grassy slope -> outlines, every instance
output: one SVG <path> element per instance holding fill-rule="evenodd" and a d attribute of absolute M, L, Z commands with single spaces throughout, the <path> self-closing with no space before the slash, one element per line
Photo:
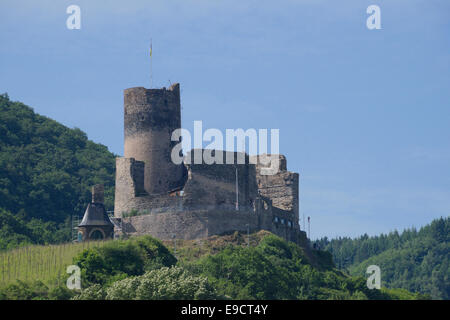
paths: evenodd
<path fill-rule="evenodd" d="M 108 241 L 96 242 L 70 243 L 55 245 L 32 245 L 7 251 L 0 252 L 0 286 L 2 287 L 14 283 L 18 280 L 24 281 L 37 280 L 41 281 L 50 287 L 54 286 L 64 278 L 67 266 L 72 264 L 73 257 L 85 249 L 95 246 L 101 246 Z"/>

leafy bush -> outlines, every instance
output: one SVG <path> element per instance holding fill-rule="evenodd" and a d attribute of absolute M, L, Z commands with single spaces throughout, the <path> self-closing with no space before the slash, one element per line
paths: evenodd
<path fill-rule="evenodd" d="M 150 271 L 141 276 L 128 278 L 114 283 L 107 289 L 106 299 L 115 300 L 176 300 L 199 299 L 216 299 L 218 296 L 213 288 L 208 282 L 207 277 L 194 276 L 181 267 L 172 267 L 170 268 L 164 267 L 159 269 Z"/>
<path fill-rule="evenodd" d="M 312 266 L 306 258 L 302 248 L 293 243 L 289 243 L 274 235 L 268 235 L 255 247 L 229 246 L 217 254 L 206 256 L 185 266 L 197 274 L 207 276 L 212 284 L 217 288 L 219 294 L 235 299 L 359 299 L 392 299 L 388 292 L 368 289 L 364 278 L 350 278 L 339 271 L 331 268 L 332 264 L 329 260 L 329 254 L 321 255 L 316 254 L 313 258 L 318 260 L 320 268 Z"/>
<path fill-rule="evenodd" d="M 43 283 L 39 281 L 31 282 L 25 282 L 18 280 L 15 284 L 11 284 L 0 290 L 0 298 L 3 300 L 41 300 L 46 298 L 48 294 L 48 287 Z"/>
<path fill-rule="evenodd" d="M 133 209 L 128 212 L 124 212 L 122 213 L 122 217 L 126 218 L 127 217 L 132 217 L 140 215 L 139 211 L 135 209 Z"/>
<path fill-rule="evenodd" d="M 424 295 L 419 293 L 412 293 L 404 289 L 399 288 L 395 289 L 391 289 L 383 288 L 381 290 L 383 294 L 389 297 L 389 299 L 394 300 L 428 300 L 432 298 L 428 295 Z"/>
<path fill-rule="evenodd" d="M 319 283 L 319 276 L 314 274 L 315 270 L 310 266 L 300 247 L 287 242 L 276 236 L 271 235 L 264 238 L 257 247 L 244 248 L 237 246 L 230 246 L 213 256 L 207 256 L 201 259 L 192 266 L 192 270 L 196 270 L 202 274 L 206 275 L 218 289 L 219 293 L 238 299 L 296 299 L 301 292 L 309 298 L 308 288 Z"/>
<path fill-rule="evenodd" d="M 86 288 L 87 289 L 82 289 L 81 293 L 77 295 L 72 298 L 74 300 L 104 300 L 105 298 L 105 293 L 102 286 L 98 284 L 95 284 L 91 286 Z"/>
<path fill-rule="evenodd" d="M 144 237 L 113 241 L 104 245 L 105 246 L 86 249 L 74 258 L 74 264 L 76 264 L 81 268 L 82 278 L 82 283 L 92 284 L 96 283 L 101 284 L 108 284 L 126 277 L 140 275 L 147 271 L 166 266 L 166 267 L 174 265 L 177 260 L 161 242 L 149 236 Z"/>
<path fill-rule="evenodd" d="M 0 300 L 63 300 L 67 300 L 74 296 L 74 292 L 66 288 L 67 287 L 60 286 L 50 289 L 43 283 L 40 281 L 26 282 L 18 280 L 16 283 L 8 285 L 0 290 Z"/>
<path fill-rule="evenodd" d="M 58 286 L 49 290 L 48 295 L 48 299 L 51 300 L 68 300 L 72 298 L 77 292 L 73 290 L 68 289 L 66 286 L 62 285 L 63 286 Z"/>

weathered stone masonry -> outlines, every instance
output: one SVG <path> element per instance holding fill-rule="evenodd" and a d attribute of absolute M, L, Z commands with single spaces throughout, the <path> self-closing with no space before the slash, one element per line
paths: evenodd
<path fill-rule="evenodd" d="M 173 130 L 181 127 L 180 98 L 179 84 L 174 84 L 168 89 L 154 89 L 136 88 L 126 89 L 124 95 L 125 145 L 125 157 L 116 159 L 115 218 L 122 223 L 116 225 L 115 234 L 140 235 L 149 234 L 161 239 L 195 239 L 237 231 L 249 231 L 268 230 L 288 240 L 298 242 L 300 238 L 306 236 L 300 231 L 298 215 L 299 211 L 298 174 L 287 171 L 286 158 L 280 154 L 279 169 L 276 175 L 262 175 L 261 170 L 268 155 L 263 155 L 251 158 L 245 154 L 245 164 L 194 164 L 186 163 L 178 165 L 172 163 L 170 155 L 175 142 L 170 141 Z M 231 153 L 236 160 L 237 153 Z M 224 160 L 228 152 L 223 152 Z M 190 159 L 188 154 L 185 159 Z"/>
<path fill-rule="evenodd" d="M 149 194 L 158 194 L 167 192 L 183 184 L 184 169 L 182 165 L 176 165 L 172 162 L 170 157 L 172 148 L 175 144 L 171 139 L 172 132 L 176 129 L 181 127 L 180 98 L 179 84 L 175 84 L 168 89 L 147 89 L 140 87 L 136 88 L 126 89 L 124 93 L 124 127 L 125 131 L 124 158 L 132 158 L 145 163 L 144 172 L 145 170 L 144 189 Z"/>

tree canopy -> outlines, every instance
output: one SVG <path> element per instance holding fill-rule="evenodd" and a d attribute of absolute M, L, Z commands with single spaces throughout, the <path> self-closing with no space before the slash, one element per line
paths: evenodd
<path fill-rule="evenodd" d="M 40 237 L 38 233 L 31 237 L 28 229 L 38 228 L 45 229 L 49 226 L 47 222 L 56 223 L 60 229 L 72 214 L 81 216 L 91 198 L 90 187 L 95 184 L 105 184 L 105 204 L 107 209 L 112 211 L 115 167 L 115 155 L 108 151 L 107 147 L 89 140 L 84 132 L 77 128 L 71 129 L 51 119 L 35 113 L 33 109 L 19 102 L 12 102 L 6 93 L 0 96 L 0 210 L 0 215 L 8 221 L 1 224 L 0 234 L 2 234 L 0 248 L 10 247 L 22 242 L 41 243 L 62 240 L 57 237 L 53 239 L 45 236 Z M 66 241 L 70 234 L 66 224 Z M 11 218 L 8 214 L 12 214 L 16 218 Z"/>
<path fill-rule="evenodd" d="M 365 235 L 355 239 L 347 238 L 339 238 L 330 240 L 325 238 L 316 241 L 316 245 L 332 254 L 337 267 L 355 275 L 364 276 L 369 265 L 378 265 L 381 269 L 382 284 L 389 288 L 403 288 L 407 290 L 430 295 L 433 299 L 450 299 L 450 217 L 433 220 L 429 225 L 422 227 L 419 231 L 414 228 L 405 230 L 401 234 L 396 231 L 390 233 L 372 237 Z"/>

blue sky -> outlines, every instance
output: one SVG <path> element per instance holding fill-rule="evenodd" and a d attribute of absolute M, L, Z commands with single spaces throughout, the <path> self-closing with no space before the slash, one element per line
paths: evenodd
<path fill-rule="evenodd" d="M 447 0 L 356 0 L 352 1 L 306 0 L 255 1 L 251 0 L 65 1 L 1 0 L 0 9 L 0 92 L 7 92 L 11 98 L 31 106 L 38 112 L 71 127 L 78 127 L 87 133 L 89 138 L 106 145 L 117 154 L 123 154 L 123 88 L 150 85 L 149 39 L 153 38 L 153 86 L 169 86 L 169 81 L 182 83 L 182 126 L 192 130 L 193 120 L 202 120 L 204 128 L 280 128 L 280 151 L 287 156 L 289 170 L 300 172 L 300 215 L 311 216 L 311 237 L 355 236 L 365 233 L 372 235 L 413 226 L 419 227 L 440 216 L 448 216 L 450 212 L 450 4 Z M 368 30 L 366 8 L 373 3 L 381 7 L 381 30 Z M 81 30 L 68 30 L 66 9 L 71 3 L 81 7 Z"/>

